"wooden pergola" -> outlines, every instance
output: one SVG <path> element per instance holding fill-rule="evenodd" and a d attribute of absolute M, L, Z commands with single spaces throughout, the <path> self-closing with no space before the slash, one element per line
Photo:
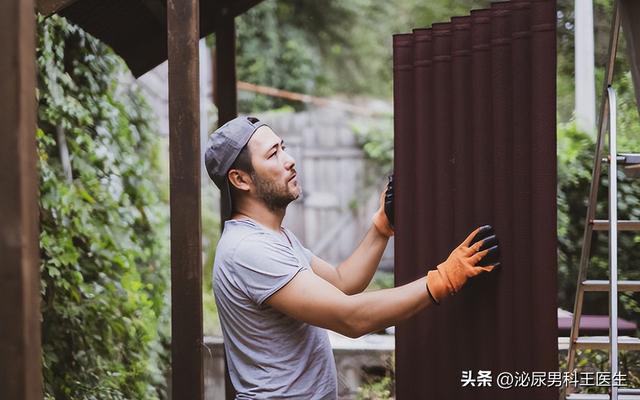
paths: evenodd
<path fill-rule="evenodd" d="M 220 125 L 237 115 L 237 95 L 235 65 L 235 18 L 263 0 L 230 0 L 201 2 L 194 0 L 7 0 L 0 3 L 0 166 L 0 183 L 3 189 L 0 201 L 0 255 L 3 261 L 0 270 L 0 385 L 4 399 L 41 399 L 43 395 L 41 356 L 38 192 L 36 144 L 36 124 L 35 9 L 45 15 L 60 14 L 112 47 L 124 60 L 137 77 L 169 58 L 170 185 L 172 321 L 172 398 L 177 399 L 203 399 L 202 330 L 202 287 L 200 178 L 199 77 L 198 40 L 214 31 L 216 38 L 215 86 Z"/>

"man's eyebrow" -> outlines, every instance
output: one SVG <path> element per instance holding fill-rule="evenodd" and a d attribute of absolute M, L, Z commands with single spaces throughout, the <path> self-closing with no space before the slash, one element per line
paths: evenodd
<path fill-rule="evenodd" d="M 280 143 L 277 143 L 273 144 L 270 148 L 269 147 L 265 153 L 265 155 L 269 155 L 268 154 L 273 148 L 277 148 L 279 146 L 277 145 L 284 146 L 284 141 L 282 138 Z"/>

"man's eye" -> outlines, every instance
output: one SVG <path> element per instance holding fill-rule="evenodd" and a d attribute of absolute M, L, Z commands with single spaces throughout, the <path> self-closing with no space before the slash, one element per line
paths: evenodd
<path fill-rule="evenodd" d="M 277 152 L 275 152 L 271 153 L 271 155 L 267 158 L 271 158 L 275 156 Z"/>

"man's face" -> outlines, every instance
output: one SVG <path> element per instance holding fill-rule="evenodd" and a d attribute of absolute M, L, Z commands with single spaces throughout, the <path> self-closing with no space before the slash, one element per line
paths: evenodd
<path fill-rule="evenodd" d="M 252 164 L 255 172 L 252 177 L 254 185 L 256 196 L 265 202 L 268 207 L 273 210 L 284 209 L 291 202 L 299 197 L 302 191 L 298 181 L 295 166 L 295 161 L 290 155 L 286 153 L 283 141 L 269 127 L 263 126 L 256 131 L 248 143 L 250 151 Z"/>

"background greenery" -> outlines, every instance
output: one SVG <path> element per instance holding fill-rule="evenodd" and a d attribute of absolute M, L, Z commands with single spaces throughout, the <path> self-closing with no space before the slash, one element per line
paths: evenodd
<path fill-rule="evenodd" d="M 166 199 L 159 196 L 156 136 L 150 124 L 150 114 L 141 96 L 124 83 L 125 69 L 121 60 L 104 45 L 56 16 L 46 19 L 38 18 L 37 64 L 38 68 L 38 147 L 40 178 L 40 226 L 43 370 L 46 399 L 153 399 L 166 397 L 168 318 L 166 297 L 168 280 L 168 236 L 163 230 L 166 217 Z M 65 135 L 73 176 L 64 174 L 60 155 L 65 147 L 55 134 L 59 129 Z"/>
<path fill-rule="evenodd" d="M 489 4 L 489 0 L 436 0 L 432 1 L 406 0 L 392 2 L 376 0 L 294 0 L 266 0 L 237 18 L 237 75 L 239 80 L 308 94 L 324 96 L 338 95 L 351 97 L 368 96 L 391 99 L 392 91 L 392 34 L 405 32 L 443 20 L 455 15 L 463 15 L 473 8 L 481 8 Z M 285 105 L 300 109 L 301 103 L 240 92 L 240 112 L 265 111 Z"/>

